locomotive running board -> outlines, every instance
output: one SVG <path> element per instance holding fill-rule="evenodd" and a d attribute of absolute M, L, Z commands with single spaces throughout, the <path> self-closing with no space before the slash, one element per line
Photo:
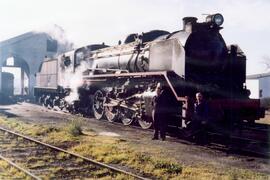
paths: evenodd
<path fill-rule="evenodd" d="M 84 76 L 84 79 L 90 82 L 99 81 L 105 81 L 107 80 L 103 78 L 114 78 L 129 77 L 140 78 L 138 77 L 156 76 L 163 76 L 167 82 L 174 95 L 178 102 L 179 101 L 186 102 L 187 100 L 187 98 L 179 96 L 177 94 L 174 87 L 173 86 L 170 80 L 169 81 L 168 72 L 166 71 L 158 71 L 156 72 L 148 72 L 132 73 L 110 74 L 102 74 L 98 75 Z"/>

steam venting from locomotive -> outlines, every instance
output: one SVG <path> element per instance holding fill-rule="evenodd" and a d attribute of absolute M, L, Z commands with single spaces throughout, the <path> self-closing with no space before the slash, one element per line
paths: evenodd
<path fill-rule="evenodd" d="M 78 91 L 79 87 L 86 86 L 86 85 L 89 86 L 90 84 L 83 80 L 83 73 L 86 69 L 87 66 L 88 68 L 88 64 L 85 62 L 83 62 L 80 64 L 81 65 L 77 67 L 75 72 L 72 72 L 70 69 L 69 72 L 71 72 L 65 75 L 66 77 L 64 83 L 63 81 L 63 86 L 66 87 L 68 87 L 70 90 L 69 96 L 65 97 L 65 101 L 69 102 L 67 103 L 73 103 L 71 102 L 79 100 L 79 95 Z M 70 68 L 72 68 L 71 66 Z"/>
<path fill-rule="evenodd" d="M 62 27 L 59 26 L 55 24 L 52 24 L 45 27 L 42 27 L 35 30 L 33 32 L 38 34 L 43 33 L 47 33 L 45 34 L 49 36 L 49 39 L 53 42 L 51 42 L 56 49 L 54 51 L 58 52 L 59 53 L 58 55 L 63 53 L 68 50 L 68 51 L 74 48 L 74 45 L 67 36 L 65 32 Z M 49 57 L 49 54 L 46 55 Z"/>

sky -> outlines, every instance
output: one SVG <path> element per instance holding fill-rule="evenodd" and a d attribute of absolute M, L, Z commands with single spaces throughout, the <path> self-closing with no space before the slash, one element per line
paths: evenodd
<path fill-rule="evenodd" d="M 221 32 L 227 44 L 238 44 L 247 56 L 247 74 L 261 73 L 267 71 L 264 62 L 270 62 L 270 11 L 270 0 L 160 0 L 60 0 L 0 0 L 0 20 L 1 24 L 0 37 L 0 41 L 5 40 L 29 31 L 49 31 L 52 26 L 56 24 L 65 30 L 67 38 L 78 47 L 94 43 L 100 43 L 104 42 L 109 45 L 116 45 L 119 39 L 123 41 L 128 34 L 146 32 L 155 29 L 162 29 L 172 32 L 182 29 L 182 18 L 186 16 L 195 16 L 202 22 L 205 18 L 205 14 L 221 13 L 224 17 L 224 23 Z"/>

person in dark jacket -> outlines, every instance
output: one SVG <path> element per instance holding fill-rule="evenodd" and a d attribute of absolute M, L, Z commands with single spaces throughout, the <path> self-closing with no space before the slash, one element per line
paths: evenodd
<path fill-rule="evenodd" d="M 160 136 L 163 141 L 165 140 L 166 136 L 167 120 L 166 120 L 168 113 L 168 100 L 169 102 L 168 95 L 168 90 L 165 86 L 161 86 L 159 83 L 156 89 L 157 96 L 156 94 L 153 99 L 153 104 L 154 108 L 152 114 L 154 122 L 153 124 L 154 128 L 154 137 L 151 139 L 155 140 L 159 139 L 159 134 L 160 132 Z"/>
<path fill-rule="evenodd" d="M 206 124 L 208 119 L 208 106 L 201 92 L 197 92 L 199 93 L 196 93 L 196 102 L 194 104 L 194 120 L 201 124 Z"/>
<path fill-rule="evenodd" d="M 197 92 L 199 93 L 196 93 L 196 101 L 194 104 L 194 116 L 192 122 L 193 120 L 193 128 L 192 126 L 193 134 L 197 137 L 196 139 L 198 142 L 203 144 L 207 143 L 207 138 L 206 131 L 208 123 L 209 116 L 208 112 L 209 110 L 207 102 L 205 101 L 202 93 L 201 92 Z"/>
<path fill-rule="evenodd" d="M 208 105 L 204 98 L 202 93 L 201 92 L 197 92 L 199 93 L 196 93 L 196 101 L 195 101 L 193 109 L 194 109 L 192 117 L 185 134 L 186 137 L 191 137 L 196 136 L 201 138 L 204 139 L 203 135 L 204 136 L 207 123 L 209 118 L 208 111 Z"/>

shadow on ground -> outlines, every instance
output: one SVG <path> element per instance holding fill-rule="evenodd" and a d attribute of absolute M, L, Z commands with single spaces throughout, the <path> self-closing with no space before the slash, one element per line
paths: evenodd
<path fill-rule="evenodd" d="M 17 115 L 9 112 L 7 111 L 11 109 L 7 108 L 0 108 L 0 117 L 2 115 L 7 117 L 8 118 L 19 117 Z"/>

